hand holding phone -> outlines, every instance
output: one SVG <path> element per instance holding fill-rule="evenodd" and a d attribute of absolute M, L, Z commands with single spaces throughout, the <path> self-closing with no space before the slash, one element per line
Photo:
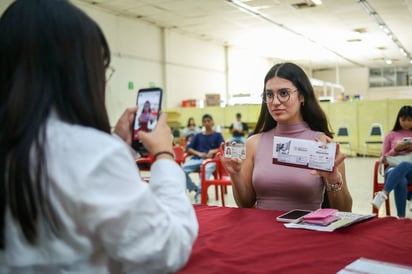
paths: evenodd
<path fill-rule="evenodd" d="M 130 129 L 131 125 L 134 121 L 136 111 L 137 107 L 133 107 L 125 110 L 122 115 L 119 119 L 116 124 L 113 132 L 119 137 L 125 141 L 128 145 L 132 145 L 132 137 L 130 133 Z"/>
<path fill-rule="evenodd" d="M 163 93 L 161 88 L 148 88 L 146 89 L 139 89 L 137 96 L 136 103 L 138 107 L 135 117 L 133 128 L 132 147 L 143 156 L 147 156 L 148 152 L 143 145 L 142 141 L 138 137 L 138 132 L 140 131 L 151 132 L 154 128 L 156 126 L 161 109 L 162 93 Z"/>

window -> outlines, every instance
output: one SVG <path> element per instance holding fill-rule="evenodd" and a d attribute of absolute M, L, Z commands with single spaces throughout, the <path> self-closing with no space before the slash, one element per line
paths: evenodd
<path fill-rule="evenodd" d="M 393 67 L 371 68 L 369 70 L 369 87 L 386 87 L 405 86 L 412 85 L 412 66 L 408 67 Z"/>

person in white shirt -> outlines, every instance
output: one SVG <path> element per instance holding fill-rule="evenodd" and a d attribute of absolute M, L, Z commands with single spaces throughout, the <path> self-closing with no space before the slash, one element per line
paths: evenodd
<path fill-rule="evenodd" d="M 230 143 L 235 142 L 241 144 L 245 144 L 246 141 L 244 137 L 248 135 L 249 128 L 248 125 L 241 120 L 242 118 L 241 113 L 237 113 L 236 116 L 236 121 L 232 123 L 229 129 L 230 133 L 234 136 L 229 140 Z"/>
<path fill-rule="evenodd" d="M 187 262 L 198 233 L 198 224 L 193 207 L 185 192 L 185 175 L 174 160 L 171 138 L 171 131 L 166 122 L 166 114 L 162 114 L 152 133 L 140 132 L 139 137 L 149 152 L 156 156 L 151 169 L 150 183 L 146 183 L 141 179 L 131 148 L 132 126 L 137 107 L 128 108 L 115 126 L 114 135 L 110 134 L 110 125 L 105 106 L 105 73 L 110 63 L 110 52 L 104 36 L 98 25 L 83 12 L 65 0 L 17 0 L 10 5 L 0 19 L 0 118 L 2 126 L 0 140 L 0 273 L 99 273 L 169 273 L 178 271 Z"/>

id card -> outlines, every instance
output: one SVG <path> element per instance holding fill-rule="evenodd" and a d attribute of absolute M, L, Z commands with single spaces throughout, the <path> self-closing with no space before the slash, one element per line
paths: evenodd
<path fill-rule="evenodd" d="M 328 143 L 318 142 L 310 140 L 290 138 L 275 136 L 273 143 L 273 164 L 281 164 L 304 168 L 328 171 L 333 171 L 336 149 L 336 143 Z"/>
<path fill-rule="evenodd" d="M 245 145 L 241 144 L 236 144 L 232 145 L 228 144 L 230 145 L 225 145 L 224 153 L 224 157 L 227 158 L 234 158 L 245 159 L 246 157 Z"/>

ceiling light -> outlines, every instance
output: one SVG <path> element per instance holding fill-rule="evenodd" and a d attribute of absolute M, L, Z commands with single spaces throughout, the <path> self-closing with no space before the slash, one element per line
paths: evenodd
<path fill-rule="evenodd" d="M 311 0 L 312 3 L 316 5 L 321 5 L 322 3 L 322 1 L 320 0 Z"/>
<path fill-rule="evenodd" d="M 362 66 L 362 65 L 350 59 L 331 49 L 324 45 L 317 42 L 301 33 L 294 30 L 274 20 L 270 17 L 248 5 L 241 0 L 224 0 L 241 11 L 250 14 L 259 18 L 284 30 L 295 35 L 308 41 L 323 48 L 328 51 L 340 58 L 348 62 L 358 66 Z M 295 4 L 291 5 L 294 6 Z"/>
<path fill-rule="evenodd" d="M 390 29 L 383 20 L 378 14 L 369 4 L 366 0 L 358 0 L 358 2 L 367 13 L 375 20 L 378 25 L 391 40 L 398 46 L 405 56 L 409 58 L 410 55 L 405 49 Z"/>

